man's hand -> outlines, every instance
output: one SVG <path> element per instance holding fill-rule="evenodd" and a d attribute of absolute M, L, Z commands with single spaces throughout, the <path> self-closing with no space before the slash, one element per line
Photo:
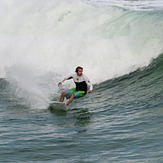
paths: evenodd
<path fill-rule="evenodd" d="M 59 82 L 58 85 L 58 87 L 61 87 L 62 86 L 62 82 Z"/>
<path fill-rule="evenodd" d="M 88 93 L 92 93 L 92 90 L 89 90 Z"/>

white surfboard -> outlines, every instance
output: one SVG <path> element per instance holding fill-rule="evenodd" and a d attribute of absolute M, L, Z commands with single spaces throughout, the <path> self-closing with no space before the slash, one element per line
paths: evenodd
<path fill-rule="evenodd" d="M 67 109 L 64 102 L 52 101 L 50 104 L 51 107 L 55 110 L 67 111 Z"/>

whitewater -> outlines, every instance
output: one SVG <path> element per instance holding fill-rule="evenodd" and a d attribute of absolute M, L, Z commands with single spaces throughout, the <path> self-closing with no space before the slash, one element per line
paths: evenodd
<path fill-rule="evenodd" d="M 33 94 L 39 95 L 44 99 L 49 96 L 58 90 L 49 84 L 53 83 L 56 84 L 60 79 L 69 74 L 71 74 L 78 65 L 83 66 L 87 75 L 90 76 L 92 82 L 97 83 L 129 73 L 137 69 L 148 65 L 152 60 L 160 55 L 163 50 L 162 44 L 163 42 L 163 25 L 162 12 L 158 13 L 154 11 L 150 12 L 139 12 L 111 7 L 97 7 L 94 2 L 92 5 L 79 1 L 48 1 L 48 4 L 44 1 L 36 0 L 31 3 L 30 1 L 26 2 L 17 0 L 18 1 L 3 1 L 0 12 L 2 25 L 0 29 L 1 37 L 1 48 L 0 61 L 1 77 L 7 77 L 12 83 L 17 84 L 30 98 L 35 98 Z M 44 84 L 44 80 L 49 85 L 46 92 L 39 84 Z M 41 76 L 41 80 L 37 78 Z M 45 93 L 47 97 L 43 97 Z"/>
<path fill-rule="evenodd" d="M 0 122 L 1 126 L 0 135 L 2 137 L 0 141 L 0 161 L 25 161 L 80 162 L 98 162 L 103 160 L 106 162 L 110 161 L 114 162 L 139 161 L 158 161 L 162 160 L 161 134 L 162 134 L 162 91 L 163 36 L 163 2 L 160 0 L 142 0 L 138 1 L 134 0 L 109 0 L 30 0 L 26 1 L 18 0 L 1 0 L 0 11 L 0 100 Z M 76 101 L 70 105 L 73 113 L 58 113 L 49 110 L 49 104 L 51 100 L 58 100 L 62 91 L 74 87 L 73 81 L 66 81 L 62 89 L 58 88 L 57 83 L 70 74 L 74 73 L 76 66 L 83 66 L 85 75 L 86 74 L 94 85 L 94 90 L 91 95 Z M 66 154 L 66 148 L 71 148 L 72 154 L 70 151 Z M 143 137 L 148 137 L 147 141 L 143 141 Z M 154 145 L 149 145 L 150 139 Z M 42 141 L 43 143 L 40 148 L 38 146 Z M 105 141 L 109 142 L 108 147 Z M 135 149 L 132 144 L 136 145 Z M 96 147 L 94 143 L 98 143 Z M 151 157 L 147 154 L 150 153 Z"/>

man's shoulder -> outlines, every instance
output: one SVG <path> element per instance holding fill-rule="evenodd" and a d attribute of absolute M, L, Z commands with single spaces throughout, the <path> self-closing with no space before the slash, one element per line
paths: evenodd
<path fill-rule="evenodd" d="M 71 75 L 73 78 L 77 76 L 75 72 L 74 74 L 71 74 Z"/>
<path fill-rule="evenodd" d="M 83 73 L 82 76 L 85 78 L 89 78 Z"/>

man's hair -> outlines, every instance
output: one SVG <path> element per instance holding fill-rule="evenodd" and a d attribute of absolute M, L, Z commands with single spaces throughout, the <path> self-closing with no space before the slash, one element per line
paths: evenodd
<path fill-rule="evenodd" d="M 82 70 L 84 69 L 80 66 L 78 66 L 75 71 L 77 73 L 79 69 L 83 69 Z"/>

